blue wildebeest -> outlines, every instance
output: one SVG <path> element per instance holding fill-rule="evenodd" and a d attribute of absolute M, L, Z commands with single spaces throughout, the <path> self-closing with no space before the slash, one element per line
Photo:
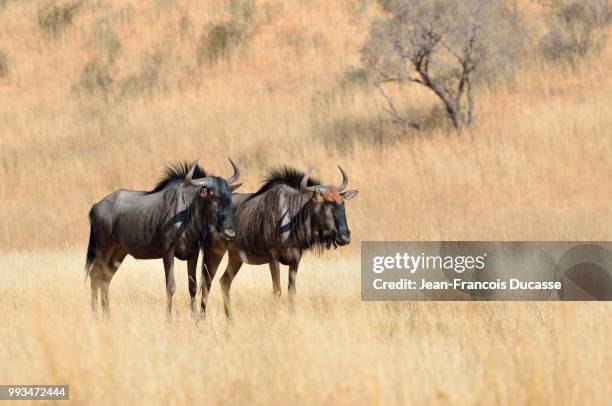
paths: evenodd
<path fill-rule="evenodd" d="M 167 168 L 165 175 L 152 191 L 146 192 L 119 189 L 92 206 L 89 214 L 91 226 L 86 262 L 86 274 L 90 276 L 92 309 L 96 313 L 99 290 L 104 314 L 109 313 L 109 283 L 127 254 L 139 259 L 163 259 L 165 273 L 167 297 L 167 313 L 171 316 L 172 300 L 175 289 L 174 270 L 174 258 L 187 261 L 192 315 L 195 315 L 196 269 L 199 251 L 210 234 L 214 233 L 216 237 L 228 241 L 235 237 L 233 212 L 231 192 L 241 186 L 232 184 L 239 178 L 239 168 L 229 159 L 235 173 L 228 179 L 207 175 L 199 165 L 183 163 Z M 202 300 L 202 318 L 205 314 L 205 302 Z"/>
<path fill-rule="evenodd" d="M 209 273 L 208 278 L 212 279 L 226 250 L 228 251 L 228 265 L 220 281 L 224 300 L 224 307 L 227 318 L 231 320 L 231 313 L 229 292 L 231 284 L 243 263 L 255 265 L 269 264 L 272 278 L 274 295 L 280 296 L 280 264 L 289 266 L 288 294 L 292 304 L 296 291 L 296 277 L 300 261 L 304 252 L 314 248 L 322 249 L 349 244 L 351 239 L 345 211 L 345 200 L 350 200 L 359 193 L 354 190 L 343 191 L 348 184 L 348 176 L 339 166 L 343 179 L 340 186 L 323 185 L 318 180 L 310 178 L 311 168 L 306 174 L 293 168 L 285 167 L 271 170 L 259 190 L 251 194 L 237 194 L 233 195 L 236 230 L 236 238 L 232 241 L 226 242 L 216 236 L 207 241 L 208 246 L 205 252 L 204 266 Z"/>

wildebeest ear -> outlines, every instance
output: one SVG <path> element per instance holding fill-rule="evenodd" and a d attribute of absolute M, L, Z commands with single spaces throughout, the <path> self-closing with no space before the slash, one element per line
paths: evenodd
<path fill-rule="evenodd" d="M 341 195 L 344 199 L 345 200 L 350 200 L 355 197 L 356 197 L 359 192 L 356 190 L 347 190 L 349 191 L 342 192 Z"/>
<path fill-rule="evenodd" d="M 242 187 L 242 183 L 237 183 L 239 184 L 234 184 L 229 186 L 229 187 L 231 191 L 232 192 L 233 192 L 239 188 L 241 185 Z"/>
<path fill-rule="evenodd" d="M 313 194 L 312 198 L 314 202 L 318 203 L 322 203 L 324 200 L 323 194 L 321 192 L 319 188 L 316 188 L 316 189 Z"/>

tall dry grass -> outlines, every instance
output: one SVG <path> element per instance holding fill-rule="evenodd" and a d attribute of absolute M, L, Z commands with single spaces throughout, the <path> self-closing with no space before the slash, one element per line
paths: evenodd
<path fill-rule="evenodd" d="M 611 391 L 609 304 L 383 304 L 359 302 L 358 248 L 360 240 L 383 239 L 582 239 L 605 240 L 612 238 L 612 191 L 610 187 L 612 136 L 612 51 L 573 70 L 532 61 L 522 68 L 513 83 L 479 92 L 477 127 L 460 135 L 438 126 L 420 133 L 401 132 L 386 122 L 385 103 L 374 90 L 357 79 L 347 79 L 346 72 L 359 65 L 358 51 L 376 9 L 373 1 L 256 1 L 249 42 L 218 64 L 197 66 L 197 43 L 208 24 L 235 18 L 228 1 L 86 2 L 68 27 L 52 37 L 37 25 L 40 2 L 8 2 L 0 15 L 0 50 L 9 56 L 9 76 L 0 80 L 0 255 L 1 383 L 71 383 L 73 399 L 82 402 L 243 402 L 266 403 L 301 399 L 311 403 L 578 403 L 606 403 Z M 347 208 L 354 244 L 319 258 L 307 257 L 298 278 L 298 311 L 293 315 L 271 299 L 269 276 L 264 268 L 245 267 L 234 286 L 235 326 L 225 326 L 216 290 L 212 296 L 213 311 L 205 325 L 195 325 L 188 319 L 186 277 L 178 266 L 177 321 L 169 327 L 162 316 L 164 296 L 161 263 L 125 261 L 111 287 L 113 317 L 107 324 L 91 321 L 82 265 L 88 230 L 87 212 L 93 203 L 117 188 L 151 189 L 165 163 L 195 159 L 217 174 L 230 173 L 224 156 L 231 156 L 242 168 L 245 192 L 256 187 L 266 167 L 288 163 L 304 168 L 315 164 L 319 176 L 330 183 L 339 180 L 336 164 L 343 164 L 360 194 Z M 96 26 L 110 30 L 122 44 L 108 70 L 114 81 L 110 91 L 90 94 L 79 85 L 85 64 L 107 58 L 108 44 Z M 393 89 L 403 110 L 425 116 L 437 101 L 422 88 Z M 145 87 L 121 94 L 122 84 L 129 78 L 145 78 Z M 519 2 L 529 10 L 527 18 L 539 21 L 534 2 Z M 160 64 L 151 63 L 151 55 L 162 55 Z"/>
<path fill-rule="evenodd" d="M 212 305 L 206 324 L 194 324 L 189 317 L 186 271 L 177 272 L 176 319 L 169 325 L 163 316 L 165 305 L 164 285 L 159 263 L 127 260 L 111 285 L 112 318 L 107 322 L 93 321 L 88 306 L 88 290 L 78 269 L 82 260 L 80 252 L 42 251 L 32 255 L 3 254 L 1 266 L 12 270 L 3 277 L 0 306 L 3 344 L 0 348 L 0 383 L 69 383 L 71 400 L 79 404 L 196 404 L 272 404 L 279 403 L 332 404 L 607 404 L 612 387 L 609 372 L 611 323 L 610 306 L 582 303 L 367 303 L 359 300 L 358 261 L 337 256 L 332 260 L 308 260 L 300 271 L 296 314 L 289 313 L 285 302 L 276 302 L 272 295 L 267 269 L 241 271 L 233 287 L 234 323 L 230 329 L 225 322 L 218 286 L 214 287 L 210 299 Z"/>

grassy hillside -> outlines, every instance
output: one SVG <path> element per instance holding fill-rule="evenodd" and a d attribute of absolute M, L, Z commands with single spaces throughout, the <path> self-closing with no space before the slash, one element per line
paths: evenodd
<path fill-rule="evenodd" d="M 390 89 L 402 110 L 430 123 L 422 132 L 403 130 L 389 122 L 385 102 L 359 71 L 359 49 L 378 10 L 374 1 L 275 0 L 251 2 L 234 0 L 197 2 L 182 0 L 53 2 L 0 0 L 0 56 L 8 70 L 0 79 L 0 235 L 0 318 L 5 328 L 0 348 L 0 383 L 70 383 L 72 399 L 80 403 L 110 402 L 115 403 L 284 403 L 298 399 L 313 404 L 392 403 L 501 404 L 606 403 L 612 390 L 609 366 L 612 306 L 600 303 L 364 303 L 359 298 L 359 242 L 372 239 L 547 240 L 612 240 L 612 81 L 612 47 L 575 68 L 552 66 L 531 54 L 512 81 L 477 92 L 478 122 L 473 130 L 455 133 L 432 112 L 438 101 L 418 86 Z M 167 163 L 199 158 L 202 165 L 218 175 L 232 172 L 225 156 L 231 156 L 242 169 L 243 192 L 255 189 L 267 167 L 288 163 L 304 169 L 315 164 L 317 176 L 330 183 L 340 181 L 337 163 L 346 169 L 359 196 L 346 205 L 354 243 L 323 255 L 305 257 L 298 279 L 297 313 L 289 313 L 284 299 L 274 302 L 267 267 L 244 267 L 233 286 L 234 326 L 226 326 L 216 280 L 210 300 L 212 309 L 205 324 L 195 324 L 189 318 L 185 264 L 177 264 L 176 320 L 169 326 L 164 316 L 165 294 L 161 261 L 126 261 L 111 284 L 112 319 L 106 323 L 92 320 L 82 268 L 89 229 L 87 213 L 91 205 L 117 188 L 150 190 Z M 541 9 L 534 1 L 517 1 L 534 37 L 542 28 Z"/>
<path fill-rule="evenodd" d="M 608 239 L 612 228 L 609 187 L 612 107 L 610 75 L 612 52 L 573 71 L 528 61 L 511 84 L 479 92 L 479 121 L 475 130 L 459 135 L 439 127 L 420 132 L 405 132 L 388 123 L 384 99 L 359 76 L 359 50 L 376 9 L 374 2 L 256 2 L 250 17 L 234 2 L 111 2 L 85 2 L 75 12 L 70 24 L 62 23 L 55 34 L 39 22 L 44 9 L 38 2 L 8 2 L 0 17 L 0 48 L 9 58 L 9 76 L 0 81 L 2 163 L 0 170 L 1 211 L 10 214 L 0 226 L 0 243 L 7 248 L 59 247 L 86 243 L 88 207 L 116 188 L 150 189 L 165 163 L 199 158 L 204 166 L 221 175 L 230 171 L 224 156 L 232 156 L 244 170 L 245 191 L 254 189 L 266 168 L 277 164 L 314 165 L 325 181 L 337 182 L 340 176 L 334 166 L 341 162 L 362 194 L 350 204 L 349 220 L 358 239 L 392 238 L 535 239 Z M 231 47 L 226 59 L 198 64 L 199 46 L 211 26 L 230 22 L 246 32 L 236 47 Z M 396 90 L 404 111 L 426 115 L 437 101 L 424 89 L 409 87 Z M 530 1 L 526 17 L 538 21 L 537 8 Z M 99 88 L 104 78 L 109 80 L 105 91 Z"/>

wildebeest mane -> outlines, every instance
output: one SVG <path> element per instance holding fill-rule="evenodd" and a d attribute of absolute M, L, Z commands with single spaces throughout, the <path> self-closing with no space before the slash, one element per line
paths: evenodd
<path fill-rule="evenodd" d="M 186 176 L 194 163 L 192 162 L 182 161 L 166 166 L 163 176 L 158 181 L 153 190 L 146 193 L 151 194 L 163 190 L 172 183 L 178 181 L 182 181 Z M 189 225 L 195 215 L 196 205 L 192 204 L 188 208 L 175 216 L 171 221 L 180 221 L 183 225 L 183 229 Z M 197 165 L 193 175 L 193 179 L 197 179 L 210 176 L 200 165 Z M 198 241 L 199 246 L 202 248 L 207 237 L 207 230 L 199 230 Z"/>
<path fill-rule="evenodd" d="M 266 192 L 274 187 L 278 185 L 286 185 L 295 189 L 300 189 L 300 184 L 305 174 L 305 173 L 295 168 L 286 166 L 281 166 L 283 167 L 272 168 L 267 172 L 259 189 L 248 198 L 251 199 Z M 320 185 L 321 183 L 317 178 L 309 177 L 307 184 L 309 186 Z"/>
<path fill-rule="evenodd" d="M 193 164 L 185 161 L 184 162 L 180 162 L 167 166 L 164 171 L 164 175 L 158 181 L 153 190 L 149 191 L 148 194 L 154 193 L 162 190 L 171 183 L 179 180 L 183 180 L 186 176 L 190 169 Z M 201 166 L 197 165 L 192 178 L 196 179 L 208 176 L 205 171 Z"/>
<path fill-rule="evenodd" d="M 301 191 L 300 184 L 305 174 L 301 171 L 291 167 L 285 166 L 272 169 L 268 171 L 260 188 L 241 204 L 243 208 L 240 212 L 238 221 L 243 230 L 241 237 L 245 246 L 258 255 L 265 255 L 270 248 L 270 244 L 274 244 L 282 239 L 281 235 L 289 229 L 290 233 L 290 240 L 302 250 L 313 250 L 318 253 L 332 245 L 333 241 L 324 239 L 320 236 L 313 233 L 310 227 L 310 221 L 313 214 L 314 205 L 308 194 Z M 278 217 L 286 210 L 290 213 L 291 221 L 283 227 L 277 221 Z M 256 201 L 252 201 L 253 197 L 259 196 L 268 193 L 272 193 L 273 198 Z M 288 193 L 275 187 L 280 185 L 286 185 L 299 193 Z M 308 186 L 320 185 L 321 183 L 318 179 L 309 178 Z M 278 205 L 280 200 L 284 201 L 284 208 Z M 284 197 L 279 199 L 281 193 Z M 247 211 L 243 212 L 245 207 Z"/>

